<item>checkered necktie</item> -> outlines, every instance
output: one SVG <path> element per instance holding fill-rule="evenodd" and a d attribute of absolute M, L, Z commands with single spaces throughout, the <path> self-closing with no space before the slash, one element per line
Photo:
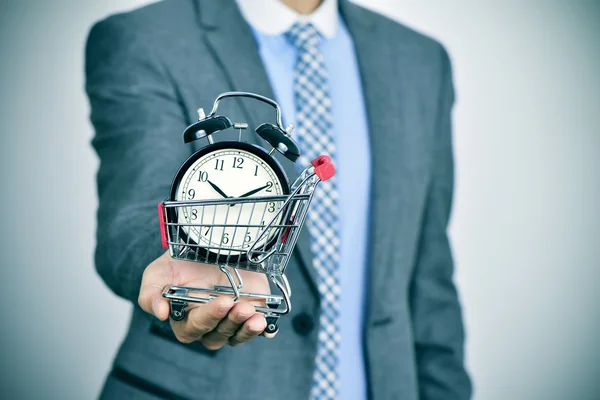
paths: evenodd
<path fill-rule="evenodd" d="M 340 248 L 338 194 L 335 175 L 333 178 L 321 183 L 315 192 L 309 212 L 307 225 L 311 238 L 311 250 L 316 271 L 318 287 L 321 297 L 321 308 L 319 336 L 311 396 L 312 399 L 337 399 L 339 392 L 339 363 L 340 329 L 339 322 L 340 308 L 339 258 Z M 335 162 L 336 148 L 332 134 L 332 109 L 324 57 L 319 48 L 321 36 L 311 23 L 296 23 L 286 34 L 287 38 L 298 50 L 294 82 L 296 116 L 296 130 L 299 144 L 302 154 L 298 163 L 301 168 L 308 166 L 311 160 L 322 154 L 329 155 Z"/>

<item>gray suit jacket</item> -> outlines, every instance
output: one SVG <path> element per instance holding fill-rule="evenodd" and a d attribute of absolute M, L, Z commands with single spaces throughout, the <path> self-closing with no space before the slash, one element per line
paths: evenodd
<path fill-rule="evenodd" d="M 182 144 L 181 133 L 186 125 L 196 120 L 197 107 L 209 108 L 218 93 L 239 89 L 274 97 L 250 29 L 232 0 L 169 0 L 102 20 L 91 29 L 86 50 L 86 88 L 91 104 L 91 117 L 96 133 L 93 144 L 102 162 L 98 174 L 99 201 L 96 264 L 98 272 L 115 293 L 134 302 L 134 310 L 129 331 L 118 353 L 102 394 L 104 399 L 149 398 L 308 399 L 317 340 L 319 305 L 307 235 L 303 233 L 287 271 L 294 290 L 292 314 L 281 319 L 279 336 L 273 340 L 258 339 L 240 347 L 209 351 L 200 344 L 183 345 L 176 341 L 167 323 L 160 323 L 140 310 L 136 302 L 143 269 L 162 253 L 155 206 L 166 197 L 175 171 L 195 149 Z M 339 8 L 355 42 L 369 120 L 373 172 L 371 232 L 367 314 L 364 330 L 364 346 L 367 363 L 369 395 L 374 399 L 469 399 L 471 385 L 463 366 L 463 330 L 460 307 L 452 279 L 453 265 L 446 231 L 451 205 L 453 178 L 450 112 L 454 101 L 449 58 L 440 44 L 384 17 L 342 0 Z M 247 121 L 252 126 L 273 120 L 272 109 L 233 99 L 223 111 L 235 121 Z M 289 162 L 283 162 L 291 176 L 295 174 Z"/>

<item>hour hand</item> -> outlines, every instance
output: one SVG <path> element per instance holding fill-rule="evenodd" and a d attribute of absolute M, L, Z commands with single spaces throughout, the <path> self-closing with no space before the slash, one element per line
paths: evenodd
<path fill-rule="evenodd" d="M 264 185 L 264 186 L 254 189 L 250 191 L 239 196 L 240 198 L 247 197 L 256 193 L 268 187 L 270 185 Z"/>
<path fill-rule="evenodd" d="M 220 188 L 209 180 L 207 180 L 207 181 L 215 191 L 221 195 L 222 197 L 226 198 L 230 198 L 230 196 L 226 195 Z"/>

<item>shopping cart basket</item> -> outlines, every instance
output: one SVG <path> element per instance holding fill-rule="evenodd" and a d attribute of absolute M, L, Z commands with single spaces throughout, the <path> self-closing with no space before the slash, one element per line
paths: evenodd
<path fill-rule="evenodd" d="M 242 198 L 227 198 L 211 200 L 165 201 L 158 205 L 163 248 L 168 248 L 172 258 L 176 259 L 216 265 L 228 279 L 229 286 L 216 286 L 212 288 L 203 288 L 172 286 L 164 290 L 163 296 L 171 302 L 171 317 L 175 320 L 183 320 L 189 303 L 207 303 L 220 295 L 232 295 L 234 302 L 243 297 L 264 300 L 264 306 L 255 306 L 256 310 L 265 314 L 267 325 L 265 332 L 273 334 L 278 330 L 278 320 L 281 315 L 289 313 L 291 309 L 291 289 L 285 275 L 285 271 L 305 221 L 314 192 L 319 183 L 334 176 L 335 169 L 328 156 L 321 156 L 312 161 L 312 165 L 303 170 L 291 187 L 289 195 Z M 239 269 L 265 274 L 273 285 L 279 290 L 280 294 L 251 293 L 243 290 L 244 283 Z M 219 246 L 209 245 L 212 241 L 210 237 L 203 243 L 201 232 L 220 235 L 224 238 Z M 197 216 L 193 222 L 179 217 L 183 213 Z"/>

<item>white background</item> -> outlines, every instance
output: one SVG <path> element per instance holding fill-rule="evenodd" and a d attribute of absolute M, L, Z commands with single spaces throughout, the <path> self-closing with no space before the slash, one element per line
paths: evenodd
<path fill-rule="evenodd" d="M 461 293 L 468 337 L 466 362 L 474 380 L 476 400 L 600 399 L 599 297 L 595 292 L 600 276 L 600 242 L 598 233 L 600 190 L 598 152 L 600 148 L 600 4 L 593 1 L 408 1 L 360 0 L 364 4 L 437 38 L 447 46 L 453 61 L 458 102 L 455 111 L 455 144 L 457 183 L 451 233 L 456 261 L 456 280 Z M 86 33 L 94 21 L 110 13 L 130 9 L 141 1 L 16 0 L 0 2 L 0 182 L 3 194 L 0 230 L 1 301 L 3 308 L 0 394 L 23 398 L 94 399 L 126 329 L 131 306 L 112 295 L 94 272 L 93 261 L 96 198 L 94 176 L 98 162 L 89 144 L 92 134 L 88 119 L 88 104 L 83 92 L 83 50 Z"/>

